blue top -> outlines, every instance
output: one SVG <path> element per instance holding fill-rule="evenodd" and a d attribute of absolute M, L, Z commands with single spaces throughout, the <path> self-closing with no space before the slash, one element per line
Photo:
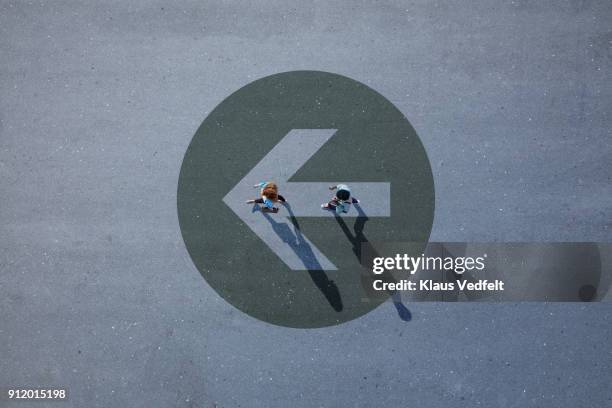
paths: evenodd
<path fill-rule="evenodd" d="M 350 198 L 350 193 L 351 193 L 350 189 L 347 185 L 343 184 L 340 184 L 335 187 L 339 191 L 344 190 L 342 191 L 347 191 L 349 194 L 349 199 L 345 201 L 338 198 L 336 193 L 337 203 L 335 210 L 336 214 L 347 213 L 350 208 L 350 203 L 352 202 L 352 198 Z"/>
<path fill-rule="evenodd" d="M 265 197 L 263 203 L 267 208 L 272 209 L 274 204 L 270 199 L 266 198 Z M 258 185 L 259 188 L 264 188 L 267 183 L 268 185 L 268 182 L 260 182 Z"/>

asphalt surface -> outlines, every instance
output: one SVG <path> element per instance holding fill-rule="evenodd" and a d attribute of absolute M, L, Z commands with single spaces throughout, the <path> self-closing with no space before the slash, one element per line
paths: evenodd
<path fill-rule="evenodd" d="M 306 8 L 301 2 L 268 1 L 235 3 L 173 2 L 0 2 L 0 386 L 66 386 L 70 400 L 53 406 L 86 407 L 287 407 L 401 406 L 612 407 L 612 304 L 518 304 L 408 303 L 413 321 L 403 322 L 391 302 L 356 320 L 330 328 L 302 330 L 273 326 L 248 317 L 225 302 L 208 286 L 189 258 L 179 230 L 175 198 L 182 157 L 200 123 L 227 95 L 255 79 L 283 71 L 310 69 L 339 73 L 369 85 L 394 103 L 415 127 L 430 157 L 436 186 L 436 208 L 432 241 L 611 241 L 612 154 L 611 3 L 607 1 L 430 2 L 317 2 Z M 1 401 L 0 406 L 40 407 L 45 404 Z"/>

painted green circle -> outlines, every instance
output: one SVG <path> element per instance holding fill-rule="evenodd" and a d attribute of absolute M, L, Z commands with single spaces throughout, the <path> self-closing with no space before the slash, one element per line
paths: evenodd
<path fill-rule="evenodd" d="M 228 302 L 250 316 L 275 325 L 304 328 L 323 327 L 342 323 L 361 316 L 376 307 L 388 297 L 371 294 L 371 272 L 361 267 L 359 257 L 362 242 L 408 241 L 419 243 L 406 252 L 420 255 L 429 239 L 434 215 L 434 182 L 426 151 L 411 124 L 395 106 L 376 91 L 359 82 L 340 75 L 317 71 L 294 71 L 273 75 L 254 81 L 230 95 L 207 116 L 195 134 L 184 156 L 179 179 L 177 199 L 179 222 L 184 242 L 195 265 L 209 285 Z M 338 267 L 337 271 L 291 271 L 221 200 L 291 129 L 320 129 L 338 129 L 335 134 L 289 181 L 333 182 L 332 181 L 391 182 L 391 217 L 296 218 L 300 231 Z"/>

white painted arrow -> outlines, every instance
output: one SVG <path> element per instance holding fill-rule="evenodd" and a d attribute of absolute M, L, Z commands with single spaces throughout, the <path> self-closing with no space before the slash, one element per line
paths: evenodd
<path fill-rule="evenodd" d="M 334 194 L 327 187 L 341 183 L 325 182 L 287 182 L 333 135 L 336 129 L 293 129 L 223 198 L 224 202 L 263 241 L 293 270 L 337 270 L 336 266 L 315 246 L 309 241 L 293 223 L 288 220 L 286 216 L 305 217 L 333 217 L 336 213 L 321 208 L 321 204 L 329 201 Z M 367 216 L 376 217 L 390 217 L 390 182 L 341 182 L 350 186 L 353 195 L 360 200 L 360 207 Z M 260 191 L 252 186 L 264 181 L 275 181 L 279 187 L 279 193 L 285 197 L 288 203 L 285 207 L 278 205 L 281 209 L 277 214 L 261 212 L 259 207 L 245 204 L 246 199 L 258 197 Z M 350 209 L 348 215 L 357 215 L 355 209 Z M 352 159 L 347 158 L 347 164 Z"/>

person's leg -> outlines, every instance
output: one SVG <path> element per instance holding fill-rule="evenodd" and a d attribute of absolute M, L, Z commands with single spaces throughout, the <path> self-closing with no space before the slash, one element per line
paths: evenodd
<path fill-rule="evenodd" d="M 259 199 L 252 199 L 247 201 L 246 203 L 248 204 L 252 204 L 254 203 L 259 204 L 263 204 L 263 202 L 264 202 L 262 198 L 257 198 Z"/>
<path fill-rule="evenodd" d="M 284 203 L 285 201 L 286 203 L 286 200 L 282 195 L 278 194 L 278 199 L 279 201 Z"/>
<path fill-rule="evenodd" d="M 334 210 L 338 203 L 339 202 L 335 199 L 333 199 L 324 205 L 323 203 L 321 207 L 327 209 Z"/>

